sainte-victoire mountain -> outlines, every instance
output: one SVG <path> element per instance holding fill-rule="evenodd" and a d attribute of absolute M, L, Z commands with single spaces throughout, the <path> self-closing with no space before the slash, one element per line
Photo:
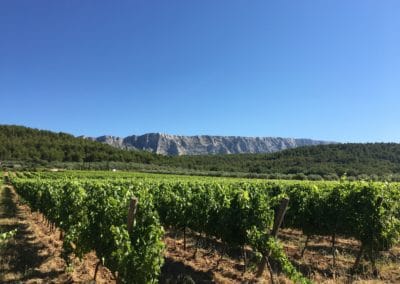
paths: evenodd
<path fill-rule="evenodd" d="M 264 137 L 217 136 L 204 135 L 194 136 L 185 136 L 156 133 L 150 133 L 142 135 L 134 135 L 126 137 L 106 136 L 102 136 L 90 139 L 108 144 L 123 149 L 132 149 L 145 150 L 164 155 L 194 155 L 217 154 L 259 153 L 269 153 L 297 147 L 324 144 L 331 144 L 332 142 L 304 139 Z"/>

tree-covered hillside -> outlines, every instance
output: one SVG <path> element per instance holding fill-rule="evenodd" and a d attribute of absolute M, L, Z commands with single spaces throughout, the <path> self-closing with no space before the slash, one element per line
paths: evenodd
<path fill-rule="evenodd" d="M 324 175 L 335 174 L 340 176 L 345 173 L 351 176 L 356 176 L 362 174 L 372 175 L 376 174 L 378 175 L 400 173 L 400 144 L 394 143 L 356 143 L 352 144 L 336 144 L 312 146 L 301 147 L 270 154 L 250 154 L 228 155 L 204 156 L 181 156 L 169 160 L 170 165 L 199 170 L 224 171 L 249 172 L 252 173 L 271 173 L 294 174 L 302 173 L 307 174 Z"/>
<path fill-rule="evenodd" d="M 154 160 L 157 160 L 159 156 L 154 154 L 142 151 L 126 151 L 117 149 L 111 146 L 81 138 L 77 138 L 69 134 L 63 133 L 58 133 L 19 126 L 9 125 L 0 125 L 0 160 L 3 161 L 11 160 L 16 161 L 42 162 L 87 162 L 110 161 L 149 163 Z"/>
<path fill-rule="evenodd" d="M 123 169 L 138 169 L 145 168 L 140 164 L 147 164 L 146 168 L 155 171 L 160 170 L 167 172 L 194 173 L 200 171 L 204 174 L 212 174 L 217 172 L 232 173 L 244 173 L 256 176 L 282 177 L 278 175 L 301 178 L 303 174 L 315 178 L 322 177 L 331 179 L 345 174 L 356 177 L 362 175 L 386 177 L 393 174 L 400 177 L 400 144 L 395 143 L 339 144 L 324 145 L 301 147 L 270 154 L 203 155 L 195 156 L 163 156 L 143 151 L 121 150 L 105 144 L 77 137 L 64 133 L 57 133 L 18 126 L 2 125 L 0 129 L 0 160 L 27 162 L 31 165 L 45 165 L 56 161 L 61 167 L 63 163 L 89 163 L 98 162 L 97 168 L 109 168 L 108 162 L 120 162 L 117 166 Z"/>

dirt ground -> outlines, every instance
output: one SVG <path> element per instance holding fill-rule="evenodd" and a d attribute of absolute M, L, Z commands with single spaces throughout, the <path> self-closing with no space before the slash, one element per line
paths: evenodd
<path fill-rule="evenodd" d="M 349 272 L 353 265 L 359 248 L 359 243 L 353 240 L 337 238 L 335 248 L 335 266 L 333 260 L 330 237 L 312 237 L 302 258 L 301 253 L 304 246 L 305 238 L 300 231 L 285 229 L 280 231 L 279 238 L 283 242 L 286 253 L 294 264 L 303 274 L 316 283 L 400 283 L 400 247 L 398 246 L 383 254 L 377 264 L 379 271 L 379 278 L 373 277 L 371 265 L 365 258 L 361 263 L 361 268 L 358 273 L 352 276 Z M 184 251 L 184 242 L 182 233 L 170 231 L 165 235 L 165 242 L 167 246 L 166 256 L 170 263 L 180 265 L 180 271 L 171 270 L 169 274 L 176 275 L 183 272 L 191 277 L 197 283 L 257 283 L 270 283 L 270 277 L 267 269 L 259 280 L 255 279 L 255 267 L 248 263 L 249 268 L 244 271 L 244 262 L 240 251 L 225 251 L 218 241 L 198 241 L 198 234 L 187 234 L 186 249 Z M 274 275 L 275 283 L 292 283 L 284 275 Z M 247 252 L 249 259 L 252 252 Z M 198 248 L 195 256 L 196 246 Z"/>
<path fill-rule="evenodd" d="M 96 265 L 98 261 L 94 253 L 89 254 L 81 261 L 72 258 L 72 264 L 69 268 L 61 257 L 62 247 L 59 229 L 51 230 L 41 215 L 35 212 L 31 212 L 29 207 L 20 203 L 12 187 L 1 187 L 0 194 L 0 232 L 18 229 L 17 234 L 0 254 L 0 283 L 94 283 L 93 278 Z M 184 247 L 184 240 L 182 232 L 167 230 L 164 240 L 166 244 L 165 262 L 160 279 L 160 283 L 170 284 L 175 283 L 270 283 L 270 276 L 267 269 L 261 279 L 255 279 L 255 266 L 248 261 L 245 266 L 241 251 L 229 251 L 217 240 L 206 238 L 194 233 L 188 232 L 186 239 L 186 251 Z M 283 242 L 287 254 L 298 269 L 316 283 L 400 283 L 400 247 L 398 246 L 383 255 L 377 264 L 380 272 L 379 278 L 374 278 L 368 261 L 362 260 L 362 268 L 357 276 L 350 278 L 349 271 L 353 264 L 359 246 L 358 241 L 338 238 L 336 246 L 336 263 L 334 267 L 330 239 L 326 237 L 315 237 L 311 238 L 303 257 L 299 256 L 304 245 L 305 237 L 298 231 L 285 229 L 280 232 L 279 237 Z M 113 276 L 106 268 L 101 267 L 96 278 L 96 283 L 115 283 Z M 291 283 L 285 276 L 274 274 L 275 283 Z M 247 253 L 248 259 L 252 258 L 249 247 Z"/>
<path fill-rule="evenodd" d="M 20 204 L 16 195 L 13 189 L 9 187 L 3 187 L 0 191 L 0 232 L 17 229 L 16 236 L 10 241 L 5 249 L 1 252 L 0 259 L 0 283 L 88 283 L 92 282 L 97 259 L 93 253 L 88 255 L 81 261 L 77 259 L 72 259 L 72 264 L 69 268 L 61 257 L 62 243 L 59 238 L 61 233 L 57 230 L 51 230 L 46 224 L 38 213 L 31 213 L 28 206 Z M 97 283 L 113 283 L 111 272 L 101 267 L 97 277 Z"/>

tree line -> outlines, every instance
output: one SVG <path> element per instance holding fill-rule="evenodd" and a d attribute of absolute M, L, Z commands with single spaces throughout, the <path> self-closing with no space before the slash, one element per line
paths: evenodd
<path fill-rule="evenodd" d="M 336 179 L 344 175 L 357 178 L 388 179 L 400 179 L 400 143 L 355 143 L 322 145 L 301 147 L 270 154 L 239 154 L 183 156 L 164 156 L 145 151 L 116 149 L 112 146 L 67 134 L 41 130 L 21 126 L 9 125 L 1 125 L 0 130 L 0 161 L 16 161 L 29 164 L 30 166 L 65 165 L 69 167 L 76 164 L 80 167 L 85 164 L 94 165 L 99 169 L 107 169 L 111 164 L 122 169 L 150 169 L 154 171 L 188 173 L 192 174 L 198 172 L 211 175 L 231 175 L 235 173 L 243 173 L 248 176 L 274 178 L 317 179 Z"/>
<path fill-rule="evenodd" d="M 19 126 L 11 125 L 2 125 L 0 128 L 0 161 L 21 161 L 37 163 L 50 162 L 95 162 L 108 161 L 131 162 L 143 163 L 147 164 L 154 160 L 159 159 L 158 155 L 143 151 L 127 151 L 115 148 L 111 146 L 82 138 L 78 138 L 66 133 L 58 133 Z"/>

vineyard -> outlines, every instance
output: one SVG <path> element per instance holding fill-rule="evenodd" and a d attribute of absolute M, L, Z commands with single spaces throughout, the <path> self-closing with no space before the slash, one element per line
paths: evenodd
<path fill-rule="evenodd" d="M 118 283 L 153 283 L 159 280 L 164 261 L 166 246 L 164 239 L 167 232 L 179 232 L 183 237 L 184 251 L 189 238 L 195 239 L 194 259 L 202 240 L 216 242 L 227 252 L 231 250 L 239 251 L 238 257 L 243 264 L 240 269 L 252 275 L 254 280 L 269 279 L 273 282 L 281 274 L 295 283 L 312 283 L 312 273 L 299 266 L 293 258 L 288 256 L 284 241 L 280 240 L 278 229 L 299 231 L 304 235 L 305 242 L 299 253 L 301 258 L 307 251 L 310 239 L 316 236 L 330 238 L 332 269 L 335 270 L 337 254 L 337 239 L 344 238 L 354 241 L 357 247 L 345 277 L 351 278 L 364 273 L 370 278 L 380 279 L 379 264 L 384 256 L 399 244 L 400 238 L 400 185 L 396 183 L 350 182 L 343 179 L 337 182 L 310 182 L 253 180 L 105 172 L 66 172 L 62 173 L 19 173 L 6 177 L 21 198 L 35 211 L 41 212 L 49 224 L 62 229 L 63 251 L 67 260 L 70 253 L 80 257 L 94 250 L 101 264 L 111 270 Z"/>

